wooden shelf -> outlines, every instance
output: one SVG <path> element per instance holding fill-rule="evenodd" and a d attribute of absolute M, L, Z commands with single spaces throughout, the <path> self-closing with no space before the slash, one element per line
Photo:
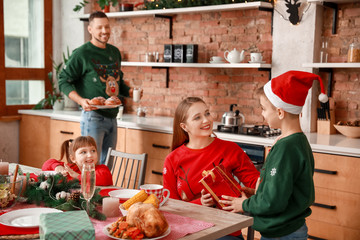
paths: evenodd
<path fill-rule="evenodd" d="M 337 3 L 339 4 L 344 3 L 350 3 L 354 2 L 352 3 L 358 2 L 358 0 L 309 0 L 306 2 L 310 3 L 321 4 L 324 2 Z"/>
<path fill-rule="evenodd" d="M 302 67 L 321 68 L 360 68 L 360 63 L 306 63 L 302 64 Z"/>
<path fill-rule="evenodd" d="M 122 61 L 121 64 L 123 66 L 130 66 L 137 67 L 135 66 L 148 67 L 177 67 L 198 68 L 267 68 L 271 69 L 271 64 L 261 63 L 235 63 L 237 64 L 229 63 L 221 63 L 217 64 L 205 63 L 177 63 L 155 62 L 130 62 Z"/>
<path fill-rule="evenodd" d="M 171 15 L 191 13 L 207 12 L 222 11 L 232 11 L 237 10 L 252 9 L 265 8 L 272 9 L 273 5 L 268 2 L 262 2 L 250 2 L 246 3 L 228 4 L 204 6 L 195 7 L 179 8 L 168 9 L 148 10 L 129 11 L 123 12 L 110 12 L 105 14 L 110 18 L 119 18 L 140 17 L 158 15 Z M 81 19 L 88 19 L 90 14 L 85 14 L 77 17 Z"/>

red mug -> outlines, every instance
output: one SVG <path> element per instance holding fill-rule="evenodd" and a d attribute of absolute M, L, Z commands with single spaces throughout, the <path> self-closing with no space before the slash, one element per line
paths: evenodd
<path fill-rule="evenodd" d="M 170 195 L 170 191 L 169 190 L 164 188 L 162 185 L 154 184 L 144 184 L 146 185 L 141 185 L 140 188 L 141 190 L 145 190 L 146 193 L 150 195 L 151 194 L 155 194 L 155 195 L 159 200 L 160 202 L 159 207 L 161 207 L 168 199 Z M 167 192 L 166 196 L 165 196 L 164 192 Z"/>

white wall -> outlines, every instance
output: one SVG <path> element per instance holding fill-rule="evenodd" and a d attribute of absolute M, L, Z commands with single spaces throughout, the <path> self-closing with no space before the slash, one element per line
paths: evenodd
<path fill-rule="evenodd" d="M 302 18 L 300 23 L 298 25 L 294 25 L 282 18 L 280 14 L 276 11 L 274 11 L 273 27 L 273 41 L 272 64 L 272 78 L 273 78 L 289 70 L 295 70 L 312 72 L 312 68 L 303 68 L 301 64 L 312 62 L 318 58 L 318 45 L 320 45 L 321 30 L 322 12 L 323 7 L 312 3 L 309 8 Z M 301 120 L 301 127 L 304 132 L 311 132 L 316 131 L 316 108 L 318 91 L 317 87 L 319 83 L 314 83 L 314 87 L 310 91 L 303 110 Z M 287 13 L 283 16 L 288 17 Z M 282 10 L 280 7 L 278 11 Z"/>

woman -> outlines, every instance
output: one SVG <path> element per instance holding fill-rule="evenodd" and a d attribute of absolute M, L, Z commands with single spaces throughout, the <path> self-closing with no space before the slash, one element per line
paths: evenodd
<path fill-rule="evenodd" d="M 203 100 L 197 97 L 188 97 L 179 104 L 175 112 L 173 131 L 172 151 L 165 160 L 163 174 L 164 188 L 170 189 L 170 198 L 178 199 L 208 206 L 215 206 L 211 197 L 205 191 L 199 181 L 202 177 L 203 170 L 210 170 L 221 163 L 228 171 L 232 173 L 247 187 L 254 188 L 259 177 L 259 173 L 249 158 L 241 148 L 235 143 L 218 139 L 216 136 L 212 137 L 213 129 L 213 120 L 208 107 Z M 231 235 L 226 237 L 231 240 Z M 241 234 L 239 237 L 234 239 L 242 238 Z"/>

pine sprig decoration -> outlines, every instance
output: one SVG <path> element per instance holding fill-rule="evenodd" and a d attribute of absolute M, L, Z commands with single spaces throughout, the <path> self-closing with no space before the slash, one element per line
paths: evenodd
<path fill-rule="evenodd" d="M 80 192 L 81 185 L 78 179 L 69 180 L 64 176 L 60 174 L 53 175 L 47 176 L 41 173 L 38 177 L 37 182 L 33 182 L 28 185 L 24 194 L 27 199 L 27 203 L 34 203 L 37 205 L 41 205 L 43 202 L 46 207 L 56 208 L 63 211 L 82 210 L 86 210 L 86 200 L 82 196 Z M 103 197 L 99 193 L 101 189 L 100 188 L 96 188 L 94 195 L 90 202 L 89 216 L 99 220 L 105 220 L 106 216 L 96 210 L 96 205 L 101 205 Z"/>

